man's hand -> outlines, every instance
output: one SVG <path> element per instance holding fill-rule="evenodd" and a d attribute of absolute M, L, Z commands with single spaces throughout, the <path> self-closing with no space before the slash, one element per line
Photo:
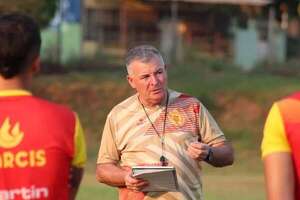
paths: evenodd
<path fill-rule="evenodd" d="M 69 200 L 75 200 L 77 192 L 83 176 L 84 170 L 83 168 L 73 167 L 75 166 L 71 167 L 69 177 Z"/>
<path fill-rule="evenodd" d="M 190 143 L 187 149 L 187 152 L 190 157 L 195 160 L 200 161 L 204 161 L 207 157 L 210 151 L 212 152 L 210 156 L 206 162 L 216 167 L 222 167 L 230 165 L 232 165 L 234 160 L 234 156 L 233 149 L 230 143 L 226 142 L 221 142 L 217 144 L 210 146 L 206 144 L 199 142 L 194 142 Z"/>
<path fill-rule="evenodd" d="M 202 161 L 206 159 L 204 158 L 207 158 L 209 152 L 210 146 L 206 144 L 198 142 L 194 142 L 190 143 L 187 149 L 187 152 L 190 157 L 195 160 Z"/>
<path fill-rule="evenodd" d="M 124 180 L 126 187 L 131 190 L 138 192 L 140 191 L 148 185 L 148 182 L 144 180 L 140 179 L 135 179 L 137 178 L 132 177 L 131 173 L 129 173 L 125 176 Z"/>

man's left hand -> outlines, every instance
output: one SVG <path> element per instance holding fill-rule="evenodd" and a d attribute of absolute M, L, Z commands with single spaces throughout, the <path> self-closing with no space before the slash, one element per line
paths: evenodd
<path fill-rule="evenodd" d="M 209 145 L 199 142 L 193 142 L 191 143 L 190 143 L 187 149 L 187 152 L 189 156 L 193 159 L 201 161 L 205 160 L 205 158 L 207 158 L 209 151 L 210 147 L 211 148 Z"/>

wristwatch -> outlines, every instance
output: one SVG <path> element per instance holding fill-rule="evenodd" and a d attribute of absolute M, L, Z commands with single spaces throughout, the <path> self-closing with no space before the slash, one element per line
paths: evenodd
<path fill-rule="evenodd" d="M 208 162 L 212 161 L 213 157 L 213 154 L 212 147 L 209 147 L 207 156 L 206 157 L 204 160 L 204 161 Z"/>

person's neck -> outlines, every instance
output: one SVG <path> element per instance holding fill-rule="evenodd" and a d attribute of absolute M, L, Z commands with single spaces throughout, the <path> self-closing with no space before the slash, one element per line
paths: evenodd
<path fill-rule="evenodd" d="M 168 91 L 166 91 L 164 97 L 161 101 L 157 103 L 158 102 L 152 102 L 154 103 L 141 99 L 138 95 L 138 98 L 141 104 L 145 107 L 149 109 L 152 109 L 157 107 L 158 106 L 166 106 L 169 93 L 168 95 Z"/>
<path fill-rule="evenodd" d="M 19 77 L 16 77 L 8 79 L 4 79 L 4 78 L 0 76 L 0 90 L 8 90 L 23 89 L 27 89 L 27 86 L 26 81 Z"/>

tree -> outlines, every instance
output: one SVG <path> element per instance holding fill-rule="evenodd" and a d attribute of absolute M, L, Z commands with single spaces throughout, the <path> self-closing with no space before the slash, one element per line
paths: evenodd
<path fill-rule="evenodd" d="M 6 0 L 4 1 L 0 1 L 0 13 L 13 12 L 21 12 L 27 14 L 31 16 L 37 20 L 40 26 L 44 27 L 48 25 L 49 22 L 53 17 L 58 6 L 59 2 L 59 0 L 21 0 L 23 1 L 17 0 Z"/>

